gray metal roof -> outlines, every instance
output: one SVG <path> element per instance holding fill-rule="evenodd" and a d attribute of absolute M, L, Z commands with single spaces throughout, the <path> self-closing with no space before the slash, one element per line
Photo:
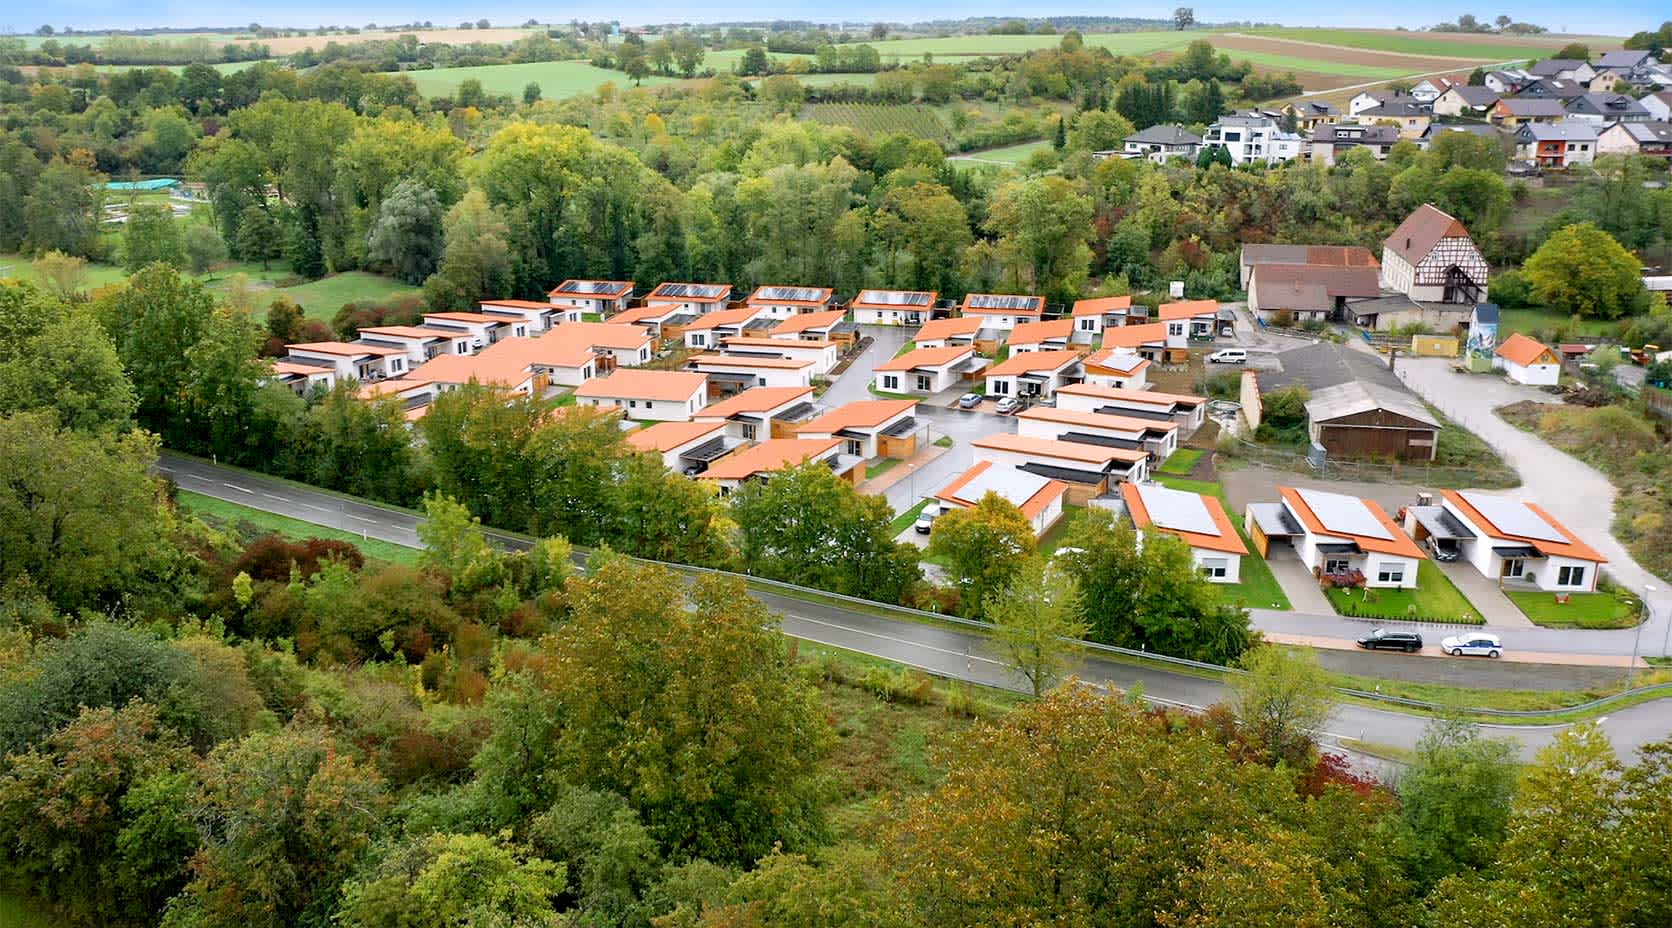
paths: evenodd
<path fill-rule="evenodd" d="M 1247 508 L 1262 533 L 1269 537 L 1289 537 L 1301 535 L 1305 531 L 1281 503 L 1251 503 Z"/>
<path fill-rule="evenodd" d="M 1310 420 L 1314 422 L 1326 422 L 1379 409 L 1418 421 L 1437 429 L 1441 426 L 1414 395 L 1381 384 L 1352 381 L 1315 391 L 1305 407 Z"/>
<path fill-rule="evenodd" d="M 1428 506 L 1409 506 L 1407 512 L 1432 535 L 1443 539 L 1468 540 L 1475 538 L 1475 534 L 1458 520 L 1443 506 L 1432 505 Z"/>
<path fill-rule="evenodd" d="M 1124 141 L 1144 144 L 1181 145 L 1200 145 L 1203 139 L 1178 125 L 1154 125 L 1126 137 Z"/>
<path fill-rule="evenodd" d="M 1595 126 L 1579 120 L 1565 119 L 1550 123 L 1531 123 L 1520 126 L 1516 131 L 1517 137 L 1524 140 L 1551 141 L 1578 141 L 1589 142 L 1597 140 L 1597 130 Z"/>

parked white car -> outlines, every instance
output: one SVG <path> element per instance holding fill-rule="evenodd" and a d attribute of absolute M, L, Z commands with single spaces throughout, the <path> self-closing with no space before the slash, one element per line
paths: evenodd
<path fill-rule="evenodd" d="M 1448 637 L 1442 640 L 1441 647 L 1444 653 L 1453 656 L 1483 656 L 1496 659 L 1501 656 L 1503 649 L 1499 636 L 1481 632 L 1472 632 Z"/>
<path fill-rule="evenodd" d="M 920 512 L 918 517 L 914 524 L 915 531 L 919 534 L 931 534 L 934 520 L 941 514 L 941 506 L 934 502 L 929 502 Z"/>
<path fill-rule="evenodd" d="M 1223 364 L 1245 364 L 1248 358 L 1247 350 L 1239 348 L 1228 348 L 1216 351 L 1209 355 L 1206 360 L 1210 363 Z"/>

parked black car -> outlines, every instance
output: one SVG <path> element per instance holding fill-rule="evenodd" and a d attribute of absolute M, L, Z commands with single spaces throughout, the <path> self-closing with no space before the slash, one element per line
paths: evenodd
<path fill-rule="evenodd" d="M 1455 539 L 1431 536 L 1427 539 L 1427 543 L 1434 560 L 1441 562 L 1452 562 L 1458 560 L 1460 553 L 1460 547 Z"/>
<path fill-rule="evenodd" d="M 1377 628 L 1366 635 L 1357 639 L 1357 643 L 1361 648 L 1370 650 L 1389 649 L 1407 652 L 1417 652 L 1423 647 L 1423 641 L 1420 635 L 1414 632 L 1393 631 Z"/>

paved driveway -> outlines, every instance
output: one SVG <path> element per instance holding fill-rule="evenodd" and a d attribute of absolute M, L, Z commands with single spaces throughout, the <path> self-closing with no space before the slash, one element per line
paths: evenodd
<path fill-rule="evenodd" d="M 910 340 L 916 331 L 916 326 L 884 326 L 864 325 L 859 327 L 862 335 L 871 337 L 873 342 L 838 378 L 821 398 L 822 402 L 832 407 L 856 401 L 875 398 L 869 391 L 876 365 L 894 357 L 900 347 Z"/>

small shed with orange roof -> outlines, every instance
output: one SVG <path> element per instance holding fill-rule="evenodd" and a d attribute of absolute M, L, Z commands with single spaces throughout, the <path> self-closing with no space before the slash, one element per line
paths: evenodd
<path fill-rule="evenodd" d="M 1556 386 L 1559 380 L 1561 367 L 1561 358 L 1549 347 L 1521 333 L 1517 332 L 1500 342 L 1494 352 L 1498 365 L 1508 378 L 1519 383 L 1535 386 Z"/>

